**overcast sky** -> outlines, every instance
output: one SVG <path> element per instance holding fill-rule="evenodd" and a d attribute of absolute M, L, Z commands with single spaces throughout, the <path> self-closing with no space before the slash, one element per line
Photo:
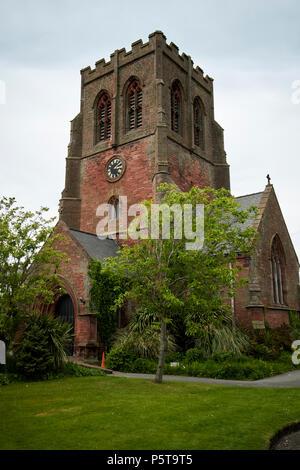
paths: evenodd
<path fill-rule="evenodd" d="M 69 140 L 70 120 L 79 112 L 80 86 L 80 69 L 93 64 L 103 57 L 107 59 L 115 49 L 131 49 L 131 43 L 139 39 L 146 42 L 151 31 L 160 30 L 186 54 L 210 76 L 214 78 L 216 119 L 225 130 L 225 147 L 231 170 L 231 188 L 234 195 L 238 196 L 263 190 L 269 172 L 298 256 L 300 252 L 299 190 L 300 154 L 300 0 L 152 0 L 148 2 L 115 0 L 0 0 L 0 152 L 1 158 L 0 195 L 15 196 L 20 204 L 28 208 L 36 209 L 43 205 L 50 208 L 51 214 L 56 215 L 65 175 L 65 159 Z"/>

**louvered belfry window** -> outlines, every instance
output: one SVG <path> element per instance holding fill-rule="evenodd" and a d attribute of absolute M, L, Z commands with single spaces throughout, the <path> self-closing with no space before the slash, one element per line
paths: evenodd
<path fill-rule="evenodd" d="M 171 127 L 173 131 L 180 134 L 180 130 L 181 108 L 181 94 L 179 85 L 177 81 L 175 81 L 172 86 L 171 91 Z"/>
<path fill-rule="evenodd" d="M 195 98 L 193 105 L 193 109 L 194 129 L 194 144 L 199 147 L 203 149 L 204 147 L 204 111 L 203 106 L 199 98 Z"/>
<path fill-rule="evenodd" d="M 96 142 L 102 141 L 108 139 L 110 139 L 111 135 L 111 100 L 108 93 L 103 93 L 100 97 L 97 105 L 96 114 Z"/>
<path fill-rule="evenodd" d="M 128 100 L 128 128 L 129 130 L 141 127 L 142 125 L 142 89 L 140 84 L 137 79 L 131 82 L 128 88 L 127 98 Z"/>

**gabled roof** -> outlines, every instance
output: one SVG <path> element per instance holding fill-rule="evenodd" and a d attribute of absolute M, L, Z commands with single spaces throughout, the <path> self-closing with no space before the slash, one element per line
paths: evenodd
<path fill-rule="evenodd" d="M 240 196 L 236 198 L 244 210 L 247 209 L 252 206 L 259 206 L 261 199 L 261 198 L 264 193 L 265 192 L 257 192 L 259 193 L 254 193 L 246 195 Z"/>
<path fill-rule="evenodd" d="M 260 208 L 262 196 L 263 196 L 264 192 L 257 192 L 259 193 L 255 193 L 238 197 L 236 199 L 239 203 L 241 206 L 242 210 L 246 210 L 250 208 L 252 206 L 256 206 Z M 244 228 L 246 228 L 252 225 L 253 225 L 253 218 L 249 218 L 243 225 Z"/>
<path fill-rule="evenodd" d="M 104 239 L 100 239 L 95 235 L 90 233 L 79 231 L 80 230 L 69 229 L 71 233 L 91 258 L 103 261 L 105 258 L 118 256 L 117 252 L 120 248 L 116 241 L 108 238 Z"/>

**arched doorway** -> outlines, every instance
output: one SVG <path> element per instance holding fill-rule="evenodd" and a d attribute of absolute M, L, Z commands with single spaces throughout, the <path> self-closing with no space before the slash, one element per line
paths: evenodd
<path fill-rule="evenodd" d="M 74 326 L 75 322 L 74 317 L 74 307 L 73 302 L 71 298 L 68 294 L 66 294 L 59 298 L 56 304 L 54 316 L 60 319 L 62 323 L 68 323 L 71 327 L 71 334 L 74 335 Z M 68 348 L 67 355 L 72 356 L 73 355 L 74 345 L 74 337 Z"/>

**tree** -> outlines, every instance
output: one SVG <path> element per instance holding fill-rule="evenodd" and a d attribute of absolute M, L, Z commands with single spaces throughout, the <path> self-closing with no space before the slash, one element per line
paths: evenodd
<path fill-rule="evenodd" d="M 238 265 L 233 266 L 239 253 L 250 253 L 254 245 L 256 230 L 249 224 L 244 224 L 248 219 L 257 215 L 257 209 L 242 210 L 235 198 L 225 189 L 216 190 L 208 187 L 201 189 L 195 186 L 187 193 L 181 192 L 174 186 L 164 184 L 160 188 L 163 204 L 159 206 L 161 212 L 158 221 L 159 238 L 146 237 L 145 232 L 140 231 L 140 237 L 133 246 L 124 246 L 119 258 L 107 259 L 107 266 L 115 272 L 129 275 L 131 282 L 128 291 L 118 299 L 121 305 L 125 297 L 134 299 L 140 307 L 153 316 L 160 329 L 160 350 L 155 382 L 161 383 L 167 347 L 167 335 L 169 326 L 178 315 L 178 311 L 184 312 L 184 319 L 187 334 L 195 336 L 201 333 L 204 326 L 212 322 L 219 322 L 225 318 L 230 308 L 227 301 L 235 293 L 236 289 L 243 281 L 238 281 Z M 191 243 L 191 236 L 199 226 L 199 214 L 197 207 L 203 207 L 204 225 L 204 247 L 194 245 L 194 249 L 187 249 L 187 243 Z M 151 201 L 142 201 L 146 211 L 146 225 L 154 219 L 153 214 L 158 209 Z M 178 219 L 174 211 L 170 212 L 170 207 L 178 207 L 183 215 L 180 225 L 181 229 L 191 223 L 190 230 L 182 230 L 182 237 L 178 237 Z M 165 230 L 163 219 L 164 212 L 170 215 L 170 239 L 161 237 Z M 189 205 L 194 210 L 185 212 L 185 205 Z"/>
<path fill-rule="evenodd" d="M 54 233 L 53 223 L 55 218 L 45 219 L 44 214 L 49 210 L 43 207 L 35 212 L 27 211 L 22 207 L 17 206 L 15 198 L 3 197 L 0 201 L 0 263 L 1 267 L 0 276 L 0 338 L 10 345 L 21 322 L 25 319 L 26 313 L 30 312 L 34 305 L 40 306 L 52 303 L 55 297 L 62 289 L 59 277 L 59 267 L 63 261 L 67 261 L 65 254 L 54 248 L 55 244 L 58 240 L 62 240 L 62 236 Z"/>

